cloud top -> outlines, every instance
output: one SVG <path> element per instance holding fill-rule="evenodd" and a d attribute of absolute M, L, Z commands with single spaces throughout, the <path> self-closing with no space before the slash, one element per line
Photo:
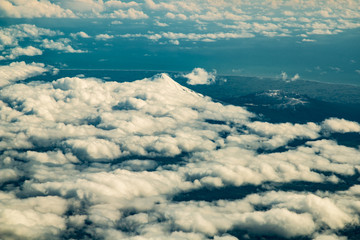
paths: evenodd
<path fill-rule="evenodd" d="M 45 65 L 41 63 L 35 63 L 27 64 L 24 62 L 12 62 L 10 65 L 0 66 L 0 87 L 10 84 L 17 81 L 24 80 L 28 78 L 40 75 L 45 72 L 49 71 L 49 69 L 45 67 Z"/>
<path fill-rule="evenodd" d="M 0 235 L 12 238 L 42 239 L 76 238 L 80 232 L 92 237 L 132 239 L 140 238 L 231 239 L 239 238 L 276 237 L 290 238 L 295 237 L 323 238 L 327 236 L 343 237 L 338 232 L 345 231 L 348 224 L 358 224 L 360 218 L 357 210 L 359 187 L 354 181 L 345 189 L 342 183 L 355 176 L 359 170 L 360 159 L 359 149 L 343 146 L 328 138 L 332 132 L 344 133 L 358 130 L 358 123 L 332 118 L 320 123 L 293 124 L 289 123 L 274 124 L 252 119 L 255 115 L 241 107 L 220 104 L 177 83 L 166 74 L 131 82 L 105 82 L 97 78 L 68 77 L 42 82 L 15 83 L 19 80 L 46 70 L 46 66 L 39 64 L 27 64 L 22 62 L 2 67 L 3 76 L 26 69 L 30 72 L 8 81 L 0 90 L 1 135 L 0 178 Z M 300 182 L 304 189 L 285 191 L 296 187 Z M 244 193 L 242 197 L 231 195 L 239 192 Z M 227 188 L 231 190 L 230 197 L 226 195 Z M 185 196 L 191 200 L 182 200 Z"/>
<path fill-rule="evenodd" d="M 185 74 L 183 76 L 188 79 L 187 82 L 187 84 L 192 85 L 207 85 L 211 84 L 215 82 L 216 75 L 216 72 L 207 72 L 205 69 L 201 68 L 194 68 L 191 73 Z"/>

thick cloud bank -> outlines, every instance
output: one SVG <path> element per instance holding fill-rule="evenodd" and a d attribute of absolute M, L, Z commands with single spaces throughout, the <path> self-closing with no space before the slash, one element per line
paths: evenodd
<path fill-rule="evenodd" d="M 0 239 L 250 239 L 257 236 L 283 238 L 301 237 L 319 239 L 343 239 L 341 235 L 359 227 L 359 201 L 360 187 L 357 183 L 360 160 L 360 149 L 343 146 L 328 138 L 333 133 L 359 132 L 359 124 L 341 119 L 328 119 L 321 123 L 294 124 L 290 123 L 275 124 L 252 120 L 256 116 L 241 107 L 217 103 L 180 85 L 165 74 L 129 83 L 106 82 L 93 78 L 68 77 L 46 82 L 21 83 L 4 86 L 0 89 L 0 187 Z M 19 66 L 38 68 L 32 72 L 41 72 L 44 67 L 34 64 L 17 63 L 3 68 L 4 72 Z M 17 78 L 22 79 L 30 74 L 25 73 Z M 9 84 L 17 79 L 6 79 Z"/>
<path fill-rule="evenodd" d="M 24 62 L 12 62 L 10 65 L 0 66 L 0 87 L 1 87 L 10 83 L 25 79 L 42 74 L 43 73 L 49 71 L 49 69 L 45 67 L 45 65 L 41 63 L 35 63 L 27 64 Z"/>

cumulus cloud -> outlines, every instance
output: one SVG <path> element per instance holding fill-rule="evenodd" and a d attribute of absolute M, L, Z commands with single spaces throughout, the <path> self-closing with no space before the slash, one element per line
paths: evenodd
<path fill-rule="evenodd" d="M 76 17 L 74 13 L 71 10 L 62 8 L 58 5 L 47 0 L 43 1 L 33 0 L 16 0 L 18 1 L 10 0 L 5 0 L 0 2 L 0 13 L 2 17 L 19 18 L 34 18 L 45 17 L 68 18 L 72 18 Z"/>
<path fill-rule="evenodd" d="M 360 168 L 360 149 L 342 145 L 331 138 L 331 133 L 360 132 L 360 123 L 332 117 L 319 123 L 268 123 L 241 107 L 222 104 L 182 86 L 165 74 L 132 82 L 112 82 L 81 75 L 43 81 L 21 81 L 50 71 L 51 67 L 38 63 L 15 62 L 0 68 L 0 235 L 5 239 L 75 239 L 81 236 L 104 239 L 238 239 L 278 238 L 345 239 L 349 226 L 357 228 L 360 222 L 359 205 L 360 188 L 356 181 Z M 169 31 L 123 34 L 123 38 L 141 38 L 178 45 L 187 41 L 211 42 L 223 39 L 251 38 L 260 35 L 271 37 L 298 35 L 303 42 L 310 42 L 309 34 L 334 34 L 347 29 L 359 27 L 356 1 L 348 1 L 349 6 L 332 1 L 309 1 L 299 5 L 297 1 L 198 1 L 104 1 L 86 0 L 66 1 L 19 1 L 8 0 L 0 2 L 0 15 L 7 17 L 97 17 L 114 18 L 113 24 L 142 19 L 166 29 L 176 21 L 202 25 L 200 32 L 186 33 Z M 29 39 L 39 43 L 36 47 L 72 53 L 84 52 L 73 47 L 70 39 L 50 39 L 62 33 L 26 24 L 0 28 L 0 44 L 8 58 L 39 55 L 42 50 L 31 46 L 23 47 L 19 42 Z M 216 72 L 207 72 L 201 68 L 195 68 L 192 72 L 184 75 L 190 85 L 214 83 Z M 294 81 L 301 77 L 297 74 L 292 77 L 283 71 L 280 77 L 285 81 Z M 205 32 L 205 26 L 213 22 L 221 29 L 216 32 Z M 90 38 L 86 32 L 69 34 L 73 39 Z M 100 34 L 93 39 L 104 40 L 114 37 L 107 34 Z M 330 9 L 321 9 L 325 4 Z"/>
<path fill-rule="evenodd" d="M 290 211 L 284 208 L 276 208 L 266 211 L 252 211 L 253 207 L 250 202 L 246 201 L 236 201 L 231 204 L 227 202 L 219 202 L 212 204 L 203 202 L 197 203 L 183 203 L 171 205 L 166 209 L 163 210 L 167 216 L 171 216 L 174 220 L 174 224 L 186 231 L 197 231 L 202 232 L 208 235 L 214 235 L 221 231 L 226 231 L 235 228 L 246 230 L 256 235 L 279 236 L 287 238 L 311 234 L 315 229 L 315 224 L 309 214 L 299 214 Z"/>
<path fill-rule="evenodd" d="M 273 209 L 266 212 L 262 212 L 247 214 L 242 219 L 239 224 L 243 223 L 243 227 L 256 234 L 272 235 L 286 237 L 284 238 L 289 238 L 298 236 L 307 235 L 313 232 L 315 228 L 315 225 L 311 218 L 311 216 L 307 214 L 299 214 L 289 211 L 286 209 Z M 295 227 L 300 226 L 302 227 Z"/>
<path fill-rule="evenodd" d="M 285 81 L 288 79 L 288 76 L 286 72 L 281 72 L 281 74 L 280 75 L 282 80 Z"/>
<path fill-rule="evenodd" d="M 114 0 L 109 0 L 111 1 L 106 1 L 104 4 L 109 7 L 112 8 L 117 8 L 130 7 L 134 7 L 139 6 L 139 3 L 135 2 L 136 1 L 125 2 Z"/>
<path fill-rule="evenodd" d="M 12 62 L 10 65 L 0 66 L 0 87 L 10 84 L 10 83 L 22 80 L 39 75 L 40 75 L 45 72 L 49 71 L 50 70 L 44 66 L 46 65 L 39 63 L 35 63 L 27 64 L 24 62 Z"/>
<path fill-rule="evenodd" d="M 71 10 L 76 13 L 77 16 L 85 17 L 94 16 L 99 16 L 98 14 L 104 10 L 104 3 L 103 1 L 91 0 L 66 0 L 58 1 L 60 0 L 55 0 L 56 4 L 62 7 L 62 8 Z"/>
<path fill-rule="evenodd" d="M 129 8 L 128 10 L 124 10 L 120 9 L 115 11 L 110 15 L 112 18 L 129 19 L 135 20 L 142 19 L 146 19 L 150 17 L 142 11 L 137 10 L 133 8 Z"/>
<path fill-rule="evenodd" d="M 280 75 L 281 79 L 284 81 L 288 82 L 295 81 L 301 78 L 300 77 L 300 76 L 297 72 L 293 77 L 289 78 L 288 74 L 286 72 L 282 72 Z"/>
<path fill-rule="evenodd" d="M 70 36 L 74 38 L 79 38 L 77 37 L 84 38 L 90 38 L 90 36 L 86 33 L 82 31 L 75 33 L 71 33 Z"/>
<path fill-rule="evenodd" d="M 70 140 L 65 143 L 70 146 L 69 147 L 73 149 L 74 152 L 79 158 L 84 159 L 95 160 L 99 161 L 102 160 L 108 161 L 121 156 L 122 154 L 120 149 L 118 145 L 116 144 L 103 139 L 88 139 L 86 140 Z"/>
<path fill-rule="evenodd" d="M 5 56 L 5 58 L 10 59 L 15 59 L 19 57 L 20 56 L 31 56 L 42 55 L 43 52 L 39 49 L 32 46 L 29 46 L 25 48 L 20 47 L 16 47 L 11 49 L 9 55 Z"/>
<path fill-rule="evenodd" d="M 300 75 L 298 73 L 296 74 L 289 80 L 294 81 L 295 81 L 299 79 L 300 79 Z"/>
<path fill-rule="evenodd" d="M 37 39 L 38 39 L 43 36 L 53 36 L 60 35 L 63 33 L 44 28 L 40 28 L 34 25 L 28 24 L 19 24 L 17 25 L 12 25 L 8 27 L 4 28 L 0 28 L 0 44 L 4 46 L 14 46 L 18 45 L 18 42 L 23 40 L 24 38 Z"/>
<path fill-rule="evenodd" d="M 168 24 L 160 22 L 157 20 L 156 19 L 154 25 L 161 27 L 167 27 L 168 25 Z"/>
<path fill-rule="evenodd" d="M 322 128 L 326 131 L 342 133 L 355 132 L 360 132 L 360 124 L 356 122 L 343 119 L 335 118 L 329 118 L 322 122 Z"/>
<path fill-rule="evenodd" d="M 188 79 L 187 84 L 192 85 L 208 85 L 215 82 L 216 74 L 215 76 L 216 72 L 210 73 L 205 70 L 206 69 L 200 68 L 194 68 L 191 73 L 185 74 L 183 76 Z"/>
<path fill-rule="evenodd" d="M 114 38 L 114 36 L 113 35 L 105 34 L 99 34 L 95 36 L 95 39 L 98 40 L 106 40 Z"/>
<path fill-rule="evenodd" d="M 327 131 L 347 132 L 357 130 L 357 123 L 339 119 L 329 119 L 320 124 L 312 123 L 299 124 L 285 123 L 278 124 L 251 120 L 256 116 L 242 107 L 221 104 L 178 84 L 166 74 L 131 82 L 105 82 L 97 78 L 69 77 L 40 82 L 13 83 L 29 76 L 42 73 L 47 68 L 40 64 L 14 63 L 1 69 L 4 79 L 8 75 L 12 77 L 0 90 L 0 138 L 0 184 L 2 188 L 0 195 L 0 235 L 10 238 L 46 239 L 76 238 L 79 231 L 92 238 L 155 239 L 227 239 L 269 237 L 291 237 L 319 238 L 338 235 L 350 224 L 357 226 L 359 222 L 358 201 L 360 189 L 355 182 L 347 182 L 347 178 L 356 177 L 360 162 L 360 149 L 343 146 L 327 138 Z M 210 74 L 196 68 L 192 73 L 193 77 L 208 76 L 200 81 L 208 81 Z M 349 183 L 348 189 L 343 188 L 343 182 Z M 15 78 L 14 73 L 24 72 Z M 285 191 L 292 186 L 295 191 Z M 296 190 L 299 184 L 305 188 Z M 26 74 L 24 69 L 31 69 Z"/>
<path fill-rule="evenodd" d="M 335 234 L 322 234 L 317 236 L 313 239 L 316 240 L 347 240 L 347 237 L 343 236 L 338 236 Z"/>
<path fill-rule="evenodd" d="M 17 199 L 13 194 L 7 194 L 1 193 L 0 196 L 1 201 L 0 206 L 1 206 L 0 215 L 0 235 L 6 239 L 15 239 L 19 238 L 38 239 L 43 239 L 44 237 L 59 234 L 66 228 L 66 224 L 65 220 L 62 216 L 65 212 L 67 208 L 67 201 L 57 196 L 51 196 L 28 198 L 24 200 Z"/>
<path fill-rule="evenodd" d="M 44 39 L 42 42 L 41 47 L 45 48 L 46 49 L 56 50 L 68 53 L 83 53 L 87 51 L 79 50 L 75 50 L 70 44 L 71 40 L 66 38 L 64 38 L 56 41 L 55 41 L 51 39 Z"/>
<path fill-rule="evenodd" d="M 175 45 L 180 45 L 180 42 L 177 40 L 169 40 L 169 42 Z"/>
<path fill-rule="evenodd" d="M 180 14 L 175 14 L 171 12 L 167 12 L 165 16 L 168 18 L 172 19 L 187 20 L 187 16 L 183 14 L 179 13 Z"/>
<path fill-rule="evenodd" d="M 354 221 L 348 214 L 349 209 L 337 207 L 334 202 L 328 198 L 322 198 L 312 194 L 302 194 L 270 191 L 264 194 L 252 194 L 241 200 L 237 200 L 232 202 L 227 201 L 209 202 L 185 202 L 178 204 L 162 205 L 165 215 L 171 217 L 175 225 L 183 230 L 190 231 L 198 231 L 210 235 L 236 228 L 246 230 L 254 235 L 277 236 L 288 238 L 310 235 L 320 226 L 327 225 L 336 228 L 341 227 Z M 271 210 L 258 211 L 254 210 L 255 207 L 271 207 Z M 332 235 L 336 239 L 337 235 Z"/>
<path fill-rule="evenodd" d="M 156 3 L 152 0 L 145 0 L 145 3 L 147 7 L 153 10 L 167 10 L 176 11 L 177 9 L 175 5 L 173 4 L 164 2 Z"/>

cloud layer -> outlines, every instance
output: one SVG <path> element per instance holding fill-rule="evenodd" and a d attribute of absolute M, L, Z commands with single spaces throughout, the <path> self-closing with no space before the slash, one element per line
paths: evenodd
<path fill-rule="evenodd" d="M 54 50 L 63 52 L 68 53 L 82 53 L 86 52 L 85 50 L 75 49 L 71 46 L 71 40 L 68 38 L 58 38 L 65 34 L 59 31 L 54 31 L 50 29 L 38 27 L 32 24 L 17 24 L 15 25 L 11 25 L 7 27 L 0 28 L 0 49 L 2 52 L 2 56 L 0 56 L 0 60 L 13 60 L 23 56 L 33 57 L 34 56 L 42 55 L 44 50 Z M 70 36 L 75 39 L 79 37 L 84 38 L 91 38 L 86 33 L 82 32 L 72 33 L 71 32 Z M 24 41 L 26 44 L 24 47 Z"/>
<path fill-rule="evenodd" d="M 311 38 L 317 35 L 330 35 L 340 33 L 347 29 L 351 29 L 360 27 L 359 21 L 360 15 L 358 11 L 360 6 L 358 1 L 350 0 L 343 3 L 330 0 L 312 1 L 304 1 L 300 2 L 296 0 L 286 1 L 252 1 L 248 0 L 216 1 L 193 0 L 185 2 L 176 0 L 164 1 L 155 1 L 151 0 L 126 2 L 122 1 L 110 0 L 101 1 L 93 0 L 60 1 L 56 0 L 47 1 L 31 0 L 3 0 L 0 5 L 0 16 L 14 18 L 35 18 L 39 17 L 62 18 L 103 18 L 120 19 L 134 21 L 144 21 L 148 24 L 163 27 L 167 27 L 188 22 L 195 26 L 194 29 L 206 30 L 212 34 L 233 34 L 231 35 L 276 37 L 299 36 L 299 42 L 307 43 L 316 42 Z"/>
<path fill-rule="evenodd" d="M 48 71 L 50 70 L 44 66 L 46 65 L 39 63 L 35 63 L 27 64 L 24 62 L 12 62 L 10 65 L 0 66 L 0 87 L 2 87 L 16 81 L 24 80 L 28 78 L 36 76 Z"/>
<path fill-rule="evenodd" d="M 45 82 L 11 83 L 45 71 L 45 66 L 40 64 L 15 63 L 2 68 L 3 75 L 12 74 L 17 69 L 29 69 L 27 73 L 7 81 L 8 85 L 0 88 L 0 138 L 0 167 L 0 235 L 5 239 L 25 238 L 30 239 L 62 239 L 84 237 L 109 239 L 232 239 L 256 236 L 268 236 L 289 238 L 301 236 L 326 240 L 330 235 L 335 239 L 348 229 L 359 225 L 358 195 L 360 191 L 356 181 L 348 181 L 358 176 L 360 158 L 359 149 L 340 145 L 329 137 L 333 133 L 359 132 L 359 123 L 332 118 L 319 123 L 295 124 L 289 123 L 275 124 L 254 120 L 255 115 L 240 107 L 217 103 L 180 85 L 165 74 L 160 74 L 148 79 L 122 83 L 106 82 L 95 78 L 67 77 Z M 296 188 L 297 183 L 301 183 L 302 189 Z"/>
<path fill-rule="evenodd" d="M 37 56 L 53 51 L 69 54 L 86 53 L 87 49 L 80 49 L 85 41 L 98 46 L 109 40 L 142 38 L 152 43 L 167 44 L 178 49 L 185 41 L 196 47 L 197 40 L 211 45 L 214 41 L 260 37 L 272 38 L 293 36 L 302 44 L 317 44 L 316 35 L 331 35 L 359 27 L 359 2 L 350 0 L 345 3 L 327 0 L 315 1 L 237 1 L 153 1 L 41 0 L 2 0 L 0 4 L 0 17 L 19 18 L 109 18 L 113 24 L 133 23 L 150 27 L 153 31 L 88 33 L 81 31 L 63 33 L 29 24 L 19 24 L 0 28 L 0 58 L 4 63 L 0 69 L 0 239 L 9 239 L 242 239 L 275 238 L 344 239 L 360 226 L 359 185 L 360 149 L 335 140 L 335 136 L 360 133 L 360 124 L 346 119 L 332 118 L 302 124 L 265 122 L 244 108 L 220 103 L 180 85 L 165 73 L 133 82 L 117 83 L 83 76 L 57 78 L 50 75 L 46 81 L 30 81 L 29 79 L 57 69 L 41 63 L 25 63 L 22 58 Z M 189 85 L 213 84 L 216 72 L 207 72 L 201 68 L 194 68 L 192 72 L 184 75 Z M 298 73 L 292 77 L 283 72 L 280 77 L 285 81 L 294 81 L 300 78 Z M 193 26 L 184 32 L 179 31 L 179 26 Z M 19 58 L 18 62 L 7 62 Z"/>

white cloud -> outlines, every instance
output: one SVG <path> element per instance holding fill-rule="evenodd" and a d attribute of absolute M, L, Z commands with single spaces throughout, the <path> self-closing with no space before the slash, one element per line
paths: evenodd
<path fill-rule="evenodd" d="M 64 0 L 58 1 L 60 0 L 55 0 L 56 3 L 63 8 L 72 10 L 74 12 L 79 16 L 87 17 L 90 16 L 90 17 L 99 16 L 98 14 L 104 10 L 105 9 L 103 1 L 93 0 Z M 91 15 L 86 15 L 89 14 Z"/>
<path fill-rule="evenodd" d="M 338 30 L 322 29 L 315 29 L 306 33 L 310 35 L 312 34 L 317 35 L 330 35 L 337 34 L 341 32 L 342 32 L 342 30 Z"/>
<path fill-rule="evenodd" d="M 9 55 L 5 56 L 6 59 L 12 59 L 12 60 L 17 58 L 20 56 L 31 56 L 42 55 L 42 51 L 39 49 L 32 46 L 29 46 L 25 48 L 20 47 L 16 47 L 11 49 Z"/>
<path fill-rule="evenodd" d="M 167 1 L 161 1 L 147 0 L 143 2 L 135 1 L 126 1 L 110 0 L 106 1 L 94 0 L 77 0 L 73 1 L 67 0 L 62 1 L 56 0 L 33 0 L 29 1 L 21 0 L 5 0 L 1 2 L 0 8 L 4 17 L 23 17 L 27 18 L 38 17 L 67 17 L 96 18 L 114 18 L 138 20 L 141 19 L 149 19 L 150 15 L 164 24 L 169 24 L 163 20 L 171 19 L 175 20 L 200 22 L 202 20 L 204 25 L 208 22 L 213 22 L 220 26 L 227 28 L 244 29 L 240 26 L 248 24 L 253 27 L 247 30 L 252 34 L 256 33 L 269 37 L 274 37 L 289 36 L 303 34 L 326 34 L 328 35 L 337 34 L 347 29 L 360 28 L 358 21 L 360 15 L 355 10 L 360 7 L 358 2 L 350 1 L 344 4 L 335 4 L 333 0 L 328 0 L 317 2 L 307 2 L 300 5 L 295 0 L 283 2 L 270 1 L 269 6 L 260 1 L 220 1 L 216 2 L 202 1 L 197 1 L 185 2 L 177 0 Z"/>
<path fill-rule="evenodd" d="M 41 47 L 48 49 L 62 51 L 68 53 L 83 53 L 87 51 L 79 50 L 75 50 L 69 43 L 71 42 L 70 39 L 63 38 L 56 41 L 47 39 L 44 39 L 42 42 Z"/>
<path fill-rule="evenodd" d="M 311 234 L 315 229 L 315 225 L 310 215 L 305 213 L 306 214 L 300 214 L 290 211 L 286 209 L 274 209 L 263 212 L 255 212 L 244 215 L 238 223 L 245 229 L 257 235 L 261 234 L 268 235 L 273 235 L 288 238 L 300 236 L 307 235 Z"/>
<path fill-rule="evenodd" d="M 177 40 L 170 40 L 169 42 L 175 45 L 179 45 L 181 43 Z"/>
<path fill-rule="evenodd" d="M 169 12 L 167 13 L 166 13 L 165 17 L 172 19 L 187 20 L 187 16 L 183 14 L 179 13 L 181 14 L 176 14 Z"/>
<path fill-rule="evenodd" d="M 216 78 L 215 74 L 216 74 L 215 72 L 211 73 L 207 72 L 205 69 L 201 68 L 194 68 L 191 73 L 189 73 L 182 76 L 188 79 L 187 84 L 192 85 L 208 85 L 215 82 L 215 78 Z"/>
<path fill-rule="evenodd" d="M 329 118 L 322 122 L 322 128 L 326 131 L 343 133 L 354 132 L 360 132 L 360 124 L 356 122 L 343 119 L 335 118 Z"/>
<path fill-rule="evenodd" d="M 316 236 L 317 237 L 313 239 L 315 240 L 347 240 L 347 237 L 342 236 L 338 236 L 335 234 L 323 234 Z"/>
<path fill-rule="evenodd" d="M 134 7 L 139 6 L 139 3 L 135 2 L 136 1 L 125 2 L 114 0 L 109 0 L 111 1 L 107 1 L 103 4 L 105 4 L 105 6 L 112 8 L 119 8 L 130 7 Z"/>
<path fill-rule="evenodd" d="M 215 102 L 180 85 L 164 74 L 132 83 L 104 82 L 98 79 L 80 77 L 52 79 L 42 82 L 16 82 L 52 70 L 43 64 L 15 62 L 6 66 L 0 66 L 0 170 L 0 234 L 10 239 L 41 239 L 76 238 L 78 233 L 85 233 L 88 238 L 124 239 L 237 239 L 229 234 L 245 232 L 243 238 L 298 237 L 321 239 L 346 239 L 340 235 L 349 226 L 359 227 L 358 199 L 360 186 L 347 180 L 356 176 L 360 164 L 359 149 L 343 146 L 328 138 L 330 133 L 360 132 L 360 123 L 334 118 L 327 119 L 320 123 L 293 124 L 285 123 L 277 124 L 250 120 L 255 116 L 243 108 Z M 214 21 L 221 28 L 235 31 L 206 33 L 204 28 L 198 33 L 164 32 L 141 34 L 124 34 L 123 37 L 134 38 L 141 37 L 162 43 L 179 44 L 188 41 L 215 41 L 223 39 L 249 38 L 259 34 L 269 37 L 295 34 L 303 37 L 303 42 L 311 40 L 307 34 L 335 33 L 359 26 L 356 21 L 358 3 L 341 4 L 335 1 L 309 1 L 299 5 L 297 0 L 264 2 L 252 1 L 198 1 L 193 2 L 175 1 L 168 2 L 158 1 L 134 2 L 81 0 L 73 1 L 7 1 L 0 2 L 0 14 L 30 17 L 41 16 L 62 17 L 69 13 L 83 17 L 111 17 L 123 19 L 147 19 L 166 28 L 167 21 L 210 21 Z M 41 47 L 68 52 L 83 52 L 73 48 L 69 39 L 42 40 L 40 36 L 55 36 L 61 33 L 26 24 L 0 28 L 0 42 L 6 54 L 13 52 L 14 58 L 23 54 L 30 56 L 42 50 L 33 47 L 21 48 L 18 43 L 29 38 L 40 42 Z M 215 75 L 197 67 L 186 76 L 189 84 L 209 84 L 215 80 Z M 218 192 L 227 191 L 225 187 L 234 187 L 234 192 L 244 192 L 244 196 L 234 199 Z M 292 77 L 283 72 L 281 76 L 286 82 L 300 77 L 297 73 Z M 83 31 L 70 35 L 75 38 L 88 37 Z M 189 197 L 189 201 L 175 201 L 176 196 Z M 215 201 L 211 196 L 205 197 L 208 191 L 215 196 L 224 200 Z M 209 202 L 190 199 L 192 195 L 203 198 Z M 301 12 L 307 18 L 294 19 Z M 98 35 L 97 39 L 113 37 L 109 35 Z M 36 7 L 41 10 L 24 12 Z M 49 14 L 42 10 L 49 6 Z M 344 182 L 349 189 L 343 191 Z M 330 8 L 321 10 L 323 4 Z M 277 13 L 285 15 L 278 18 Z"/>
<path fill-rule="evenodd" d="M 195 20 L 210 21 L 223 20 L 224 18 L 223 14 L 220 12 L 216 11 L 208 11 L 204 14 L 195 14 L 190 16 L 190 19 Z"/>
<path fill-rule="evenodd" d="M 310 235 L 320 226 L 328 225 L 335 228 L 349 223 L 354 220 L 346 213 L 347 209 L 341 209 L 335 205 L 333 201 L 328 198 L 322 198 L 312 194 L 290 193 L 270 191 L 263 194 L 252 194 L 241 200 L 232 201 L 204 202 L 197 202 L 193 201 L 174 204 L 162 204 L 161 207 L 166 216 L 170 216 L 177 227 L 186 231 L 197 231 L 202 232 L 208 235 L 213 235 L 219 232 L 224 232 L 230 229 L 236 228 L 245 230 L 256 235 L 274 236 L 279 236 L 287 238 Z M 259 211 L 253 210 L 255 206 L 262 207 L 271 207 L 270 210 Z"/>
<path fill-rule="evenodd" d="M 282 80 L 285 81 L 288 79 L 288 76 L 286 72 L 282 72 L 280 75 Z"/>
<path fill-rule="evenodd" d="M 160 22 L 157 20 L 156 19 L 154 25 L 161 27 L 165 27 L 170 26 L 168 24 Z"/>
<path fill-rule="evenodd" d="M 114 38 L 114 36 L 113 35 L 105 34 L 99 34 L 95 36 L 95 39 L 98 40 L 106 40 Z"/>
<path fill-rule="evenodd" d="M 191 33 L 187 34 L 179 33 L 168 32 L 166 33 L 162 33 L 163 37 L 171 39 L 186 39 L 190 40 L 197 41 L 205 39 L 210 39 L 217 40 L 222 39 L 241 38 L 251 38 L 255 36 L 246 32 L 242 33 L 222 33 L 224 32 L 216 33 L 199 34 Z"/>
<path fill-rule="evenodd" d="M 65 219 L 61 216 L 65 213 L 67 206 L 66 200 L 55 196 L 52 196 L 28 198 L 23 200 L 18 199 L 12 194 L 7 194 L 1 193 L 0 196 L 1 201 L 0 206 L 0 234 L 7 239 L 27 238 L 30 239 L 40 239 L 48 235 L 60 234 L 60 232 L 66 228 L 65 223 Z"/>
<path fill-rule="evenodd" d="M 113 143 L 103 139 L 88 139 L 84 140 L 70 140 L 65 143 L 71 148 L 72 148 L 74 152 L 79 158 L 100 161 L 110 161 L 121 156 L 122 154 L 119 146 Z"/>
<path fill-rule="evenodd" d="M 322 129 L 314 123 L 309 123 L 301 125 L 302 124 L 296 124 L 286 123 L 274 124 L 263 122 L 255 121 L 246 125 L 258 134 L 269 136 L 275 136 L 279 137 L 280 136 L 284 138 L 294 139 L 298 137 L 302 137 L 310 139 L 315 139 L 319 137 L 318 132 Z"/>
<path fill-rule="evenodd" d="M 135 20 L 142 19 L 147 19 L 150 17 L 142 11 L 136 10 L 133 8 L 131 8 L 127 10 L 121 10 L 121 9 L 114 11 L 111 15 L 112 18 L 129 19 Z"/>
<path fill-rule="evenodd" d="M 325 120 L 321 125 L 313 123 L 299 124 L 285 123 L 277 124 L 251 120 L 254 115 L 243 108 L 215 102 L 182 86 L 165 74 L 141 80 L 121 83 L 81 77 L 65 77 L 53 81 L 33 82 L 7 85 L 0 89 L 0 152 L 1 183 L 4 189 L 0 194 L 0 235 L 11 234 L 9 238 L 60 238 L 64 236 L 73 236 L 74 232 L 85 232 L 90 237 L 134 239 L 208 239 L 236 239 L 230 235 L 234 232 L 243 232 L 250 237 L 306 237 L 335 236 L 350 224 L 358 225 L 358 203 L 359 187 L 351 183 L 346 191 L 336 191 L 348 177 L 353 177 L 359 169 L 360 159 L 359 149 L 339 145 L 334 141 L 326 140 L 325 123 L 338 131 L 333 125 L 334 119 Z M 224 187 L 235 187 L 234 193 L 245 191 L 243 198 L 233 199 L 216 191 L 227 191 Z M 3 70 L 10 74 L 30 67 L 26 63 L 17 63 Z M 298 186 L 299 182 L 306 189 L 286 192 L 280 190 Z M 208 191 L 214 196 L 225 199 L 218 201 L 206 196 Z M 190 201 L 172 200 L 178 197 L 190 196 Z M 209 201 L 192 200 L 191 196 L 202 197 Z M 40 68 L 33 73 L 40 73 L 45 66 L 30 64 Z M 323 191 L 316 186 L 329 186 L 330 191 Z M 356 125 L 346 122 L 347 129 L 355 129 Z M 289 143 L 297 139 L 296 144 L 290 148 Z M 191 192 L 201 189 L 202 195 Z M 23 74 L 18 80 L 26 78 L 29 74 Z M 281 147 L 280 151 L 270 151 Z M 309 183 L 312 189 L 306 188 Z"/>
<path fill-rule="evenodd" d="M 153 10 L 164 10 L 177 11 L 177 7 L 173 4 L 164 2 L 156 3 L 152 0 L 145 0 L 145 3 L 147 7 Z"/>
<path fill-rule="evenodd" d="M 18 180 L 20 176 L 18 174 L 14 169 L 5 168 L 0 170 L 0 184 L 2 185 L 3 183 L 10 182 L 14 182 Z"/>
<path fill-rule="evenodd" d="M 62 8 L 58 5 L 46 0 L 41 1 L 35 0 L 4 0 L 0 2 L 0 12 L 3 17 L 20 18 L 34 18 L 45 17 L 68 18 L 72 18 L 76 17 L 74 13 L 71 10 Z"/>
<path fill-rule="evenodd" d="M 46 65 L 39 63 L 35 63 L 27 64 L 24 62 L 12 62 L 10 65 L 0 66 L 0 87 L 2 87 L 11 83 L 14 82 L 22 80 L 39 75 L 43 73 L 48 71 L 49 69 L 44 66 Z"/>
<path fill-rule="evenodd" d="M 283 11 L 283 14 L 287 16 L 293 16 L 296 14 L 294 12 L 290 11 Z"/>
<path fill-rule="evenodd" d="M 189 41 L 204 41 L 211 42 L 219 40 L 228 39 L 247 38 L 251 38 L 255 36 L 255 35 L 246 32 L 240 33 L 226 33 L 222 32 L 214 33 L 201 34 L 195 33 L 189 33 L 185 34 L 185 33 L 163 32 L 159 34 L 126 34 L 120 35 L 120 37 L 127 38 L 147 38 L 151 40 L 158 40 L 162 38 L 173 40 L 179 40 L 183 39 Z"/>
<path fill-rule="evenodd" d="M 262 24 L 256 23 L 251 24 L 253 25 L 252 27 L 255 32 L 260 32 L 264 31 L 266 32 L 271 31 L 275 31 L 280 29 L 279 25 L 271 23 Z"/>
<path fill-rule="evenodd" d="M 57 31 L 53 31 L 49 29 L 44 28 L 40 28 L 34 25 L 28 24 L 20 24 L 16 25 L 12 25 L 6 28 L 0 28 L 0 44 L 4 46 L 14 46 L 18 45 L 18 42 L 23 40 L 24 38 L 37 39 L 38 39 L 43 36 L 50 36 L 61 35 L 62 33 Z"/>
<path fill-rule="evenodd" d="M 303 41 L 301 42 L 316 42 L 316 40 L 312 39 L 305 38 L 301 40 Z"/>
<path fill-rule="evenodd" d="M 289 80 L 294 81 L 295 81 L 299 79 L 300 79 L 300 75 L 298 73 L 296 74 Z"/>
<path fill-rule="evenodd" d="M 260 204 L 267 206 L 271 205 L 271 206 L 280 208 L 284 207 L 290 210 L 302 213 L 310 213 L 315 222 L 316 222 L 320 225 L 325 225 L 333 229 L 338 229 L 342 228 L 347 224 L 355 220 L 348 214 L 346 207 L 345 209 L 340 205 L 336 205 L 336 200 L 325 197 L 322 198 L 313 194 L 304 194 L 290 193 L 270 191 L 262 195 L 249 195 L 246 200 L 255 205 Z"/>
<path fill-rule="evenodd" d="M 75 33 L 71 33 L 70 36 L 74 38 L 79 38 L 77 37 L 84 38 L 90 38 L 90 36 L 86 33 L 82 31 Z"/>
<path fill-rule="evenodd" d="M 297 72 L 293 77 L 289 78 L 288 74 L 286 72 L 282 72 L 280 75 L 281 79 L 284 81 L 288 82 L 292 81 L 296 81 L 296 80 L 300 79 L 300 76 Z"/>

